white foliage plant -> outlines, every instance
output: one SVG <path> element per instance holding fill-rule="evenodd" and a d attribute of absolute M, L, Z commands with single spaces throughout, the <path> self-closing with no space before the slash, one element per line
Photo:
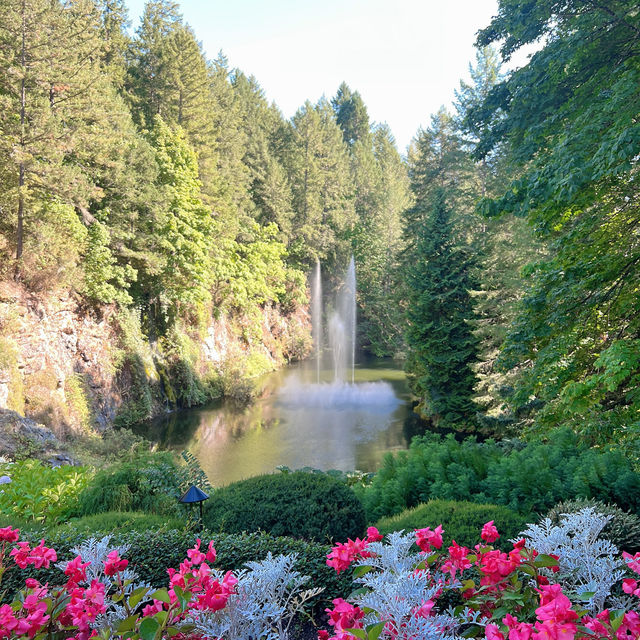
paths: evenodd
<path fill-rule="evenodd" d="M 590 506 L 579 511 L 560 515 L 560 523 L 554 526 L 549 518 L 545 518 L 538 524 L 529 524 L 527 529 L 519 535 L 527 540 L 527 546 L 535 549 L 540 553 L 559 557 L 557 574 L 546 570 L 550 582 L 560 584 L 565 592 L 571 593 L 584 603 L 591 614 L 601 612 L 607 605 L 616 608 L 624 606 L 624 602 L 611 593 L 614 585 L 625 576 L 624 563 L 620 557 L 618 548 L 610 541 L 600 537 L 603 529 L 612 517 L 599 514 Z"/>

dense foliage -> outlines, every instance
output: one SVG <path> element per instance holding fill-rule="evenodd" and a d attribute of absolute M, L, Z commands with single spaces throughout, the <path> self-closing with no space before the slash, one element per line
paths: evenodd
<path fill-rule="evenodd" d="M 0 475 L 10 474 L 11 482 L 2 486 L 0 493 L 0 513 L 3 518 L 18 518 L 26 522 L 45 523 L 50 526 L 62 521 L 76 508 L 79 496 L 92 481 L 94 473 L 87 467 L 62 466 L 52 467 L 37 460 L 26 460 L 7 464 L 0 464 Z"/>
<path fill-rule="evenodd" d="M 83 516 L 115 511 L 141 511 L 152 514 L 183 515 L 179 510 L 178 499 L 191 483 L 193 470 L 189 465 L 179 465 L 171 452 L 138 452 L 131 457 L 97 472 L 85 488 L 77 497 L 77 503 L 73 509 L 74 514 Z"/>
<path fill-rule="evenodd" d="M 258 476 L 217 489 L 205 506 L 204 522 L 209 530 L 230 533 L 261 531 L 278 536 L 286 535 L 324 542 L 342 537 L 355 537 L 362 534 L 366 526 L 364 509 L 352 489 L 342 482 L 327 475 L 294 472 L 286 474 L 277 474 Z"/>
<path fill-rule="evenodd" d="M 243 566 L 248 562 L 263 560 L 269 554 L 297 554 L 296 569 L 303 574 L 311 577 L 315 586 L 324 587 L 324 591 L 314 603 L 318 614 L 333 598 L 346 596 L 350 588 L 351 571 L 339 576 L 325 564 L 329 547 L 323 544 L 284 537 L 274 537 L 264 533 L 234 534 L 213 533 L 204 531 L 198 533 L 176 530 L 114 531 L 109 528 L 90 532 L 75 531 L 41 532 L 46 536 L 47 544 L 56 549 L 60 560 L 73 560 L 72 548 L 80 546 L 88 539 L 109 535 L 111 546 L 126 545 L 130 548 L 127 555 L 140 580 L 157 588 L 167 585 L 167 567 L 177 567 L 183 559 L 187 550 L 194 546 L 197 538 L 214 539 L 218 557 L 215 567 L 226 572 Z M 8 572 L 2 580 L 2 588 L 12 595 L 24 585 L 25 578 L 30 577 L 53 584 L 59 572 L 54 567 L 37 569 L 31 566 L 22 573 Z M 28 534 L 34 540 L 40 532 L 35 531 Z"/>
<path fill-rule="evenodd" d="M 515 411 L 537 408 L 528 424 L 539 430 L 567 423 L 590 443 L 618 442 L 637 458 L 639 357 L 637 286 L 640 257 L 638 239 L 638 150 L 640 143 L 638 114 L 640 66 L 640 17 L 634 4 L 621 0 L 604 3 L 571 0 L 564 2 L 501 0 L 498 15 L 479 33 L 478 44 L 500 43 L 505 58 L 532 42 L 542 42 L 528 63 L 498 83 L 466 116 L 466 125 L 479 134 L 475 156 L 489 158 L 499 152 L 507 155 L 515 167 L 510 179 L 479 206 L 488 217 L 512 214 L 526 218 L 548 250 L 527 269 L 526 293 L 505 343 L 502 366 L 518 374 L 510 403 Z"/>
<path fill-rule="evenodd" d="M 594 498 L 640 514 L 640 474 L 634 470 L 631 463 L 621 452 L 590 449 L 568 430 L 557 432 L 552 442 L 533 441 L 510 449 L 508 443 L 478 442 L 471 438 L 459 443 L 451 436 L 441 438 L 435 435 L 414 438 L 409 451 L 387 455 L 380 469 L 369 486 L 359 489 L 369 519 L 374 521 L 381 517 L 395 515 L 406 509 L 436 498 L 503 505 L 523 514 L 544 513 L 559 501 L 575 497 Z"/>
<path fill-rule="evenodd" d="M 375 524 L 381 534 L 385 534 L 396 531 L 419 529 L 441 525 L 444 529 L 443 539 L 446 546 L 450 545 L 453 539 L 460 545 L 471 546 L 476 541 L 478 531 L 487 521 L 492 521 L 501 532 L 501 539 L 495 545 L 502 549 L 509 545 L 509 540 L 515 538 L 528 521 L 526 517 L 504 506 L 460 501 L 433 499 L 428 502 L 406 510 L 391 517 L 382 518 Z"/>

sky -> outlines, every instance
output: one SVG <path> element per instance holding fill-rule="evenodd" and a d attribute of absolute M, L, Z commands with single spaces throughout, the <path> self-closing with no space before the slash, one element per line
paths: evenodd
<path fill-rule="evenodd" d="M 314 103 L 323 95 L 331 99 L 342 81 L 361 94 L 373 122 L 387 122 L 395 136 L 399 150 L 403 152 L 420 127 L 429 126 L 430 116 L 442 105 L 450 105 L 461 78 L 468 78 L 468 65 L 475 60 L 474 40 L 476 32 L 489 24 L 491 17 L 497 13 L 497 0 L 292 0 L 179 0 L 185 20 L 194 30 L 208 58 L 215 58 L 220 50 L 227 56 L 230 66 L 255 76 L 269 100 L 276 103 L 288 119 L 307 99 Z M 145 0 L 127 0 L 133 28 L 137 27 Z"/>

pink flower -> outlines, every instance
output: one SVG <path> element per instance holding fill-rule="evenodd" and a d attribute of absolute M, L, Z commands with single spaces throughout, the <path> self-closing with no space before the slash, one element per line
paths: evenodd
<path fill-rule="evenodd" d="M 382 540 L 383 536 L 381 535 L 376 527 L 370 526 L 367 530 L 367 536 L 366 538 L 367 542 L 378 542 Z"/>
<path fill-rule="evenodd" d="M 206 555 L 206 560 L 209 562 L 214 563 L 216 560 L 216 551 L 212 544 L 214 544 L 212 540 L 209 542 L 208 549 Z"/>
<path fill-rule="evenodd" d="M 463 546 L 459 546 L 453 539 L 452 544 L 448 550 L 450 554 L 442 566 L 442 572 L 450 574 L 453 579 L 458 569 L 461 572 L 471 567 L 471 563 L 468 559 L 469 549 Z"/>
<path fill-rule="evenodd" d="M 623 557 L 630 569 L 636 573 L 640 574 L 640 552 L 638 552 L 632 556 L 627 552 L 623 552 Z"/>
<path fill-rule="evenodd" d="M 24 569 L 28 566 L 29 558 L 31 552 L 30 545 L 28 542 L 23 541 L 18 543 L 18 547 L 15 547 L 11 550 L 10 555 L 14 560 L 16 564 L 19 568 Z"/>
<path fill-rule="evenodd" d="M 432 547 L 438 549 L 442 547 L 443 541 L 442 537 L 443 529 L 441 524 L 432 531 L 429 527 L 415 530 L 416 539 L 416 543 L 423 552 L 427 553 L 431 551 Z"/>
<path fill-rule="evenodd" d="M 361 540 L 357 537 L 355 541 L 349 539 L 347 543 L 337 543 L 327 555 L 327 559 L 326 564 L 335 569 L 337 573 L 347 569 L 355 559 L 369 557 L 370 553 L 365 550 L 368 544 L 368 540 Z"/>
<path fill-rule="evenodd" d="M 498 539 L 500 536 L 494 524 L 493 520 L 486 523 L 483 527 L 481 533 L 481 538 L 487 542 L 491 543 Z"/>
<path fill-rule="evenodd" d="M 38 545 L 33 548 L 28 559 L 28 564 L 33 564 L 35 568 L 49 568 L 51 562 L 55 562 L 57 559 L 57 555 L 54 549 L 45 547 L 43 538 Z"/>
<path fill-rule="evenodd" d="M 533 625 L 529 623 L 519 622 L 516 617 L 512 616 L 511 614 L 507 614 L 503 619 L 503 623 L 509 628 L 509 632 L 508 636 L 509 640 L 530 640 L 533 633 Z"/>
<path fill-rule="evenodd" d="M 69 561 L 66 566 L 64 573 L 69 578 L 65 587 L 68 590 L 74 587 L 79 583 L 86 580 L 86 569 L 90 564 L 90 562 L 83 563 L 81 556 L 77 556 L 74 560 Z"/>
<path fill-rule="evenodd" d="M 104 565 L 104 571 L 107 576 L 112 576 L 124 570 L 128 565 L 128 560 L 120 558 L 117 550 L 112 550 L 108 555 Z"/>
<path fill-rule="evenodd" d="M 318 630 L 318 640 L 329 640 L 329 633 L 325 630 Z"/>
<path fill-rule="evenodd" d="M 335 632 L 341 633 L 352 628 L 362 628 L 362 619 L 365 615 L 363 610 L 356 606 L 352 605 L 341 598 L 337 598 L 332 601 L 334 606 L 333 610 L 328 609 L 324 610 L 329 614 L 329 624 L 334 627 Z"/>
<path fill-rule="evenodd" d="M 200 551 L 201 541 L 200 539 L 197 539 L 196 545 L 191 549 L 187 550 L 187 555 L 189 559 L 194 565 L 198 565 L 205 561 L 205 554 Z"/>
<path fill-rule="evenodd" d="M 152 616 L 162 611 L 164 607 L 164 602 L 154 599 L 153 604 L 146 605 L 143 609 L 142 612 L 143 617 Z"/>
<path fill-rule="evenodd" d="M 504 636 L 496 624 L 488 624 L 485 628 L 485 636 L 487 640 L 505 640 Z"/>
<path fill-rule="evenodd" d="M 17 542 L 19 539 L 19 529 L 13 529 L 9 526 L 4 528 L 0 528 L 0 541 L 11 542 Z"/>

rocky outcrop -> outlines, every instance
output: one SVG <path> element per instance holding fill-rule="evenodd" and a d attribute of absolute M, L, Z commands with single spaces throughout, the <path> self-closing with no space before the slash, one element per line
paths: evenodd
<path fill-rule="evenodd" d="M 35 297 L 14 283 L 2 282 L 0 286 L 0 353 L 12 353 L 13 359 L 0 358 L 0 408 L 16 409 L 37 420 L 60 428 L 73 423 L 84 428 L 92 426 L 104 428 L 113 420 L 119 401 L 114 391 L 113 347 L 117 340 L 107 309 L 101 314 L 82 308 L 79 300 L 70 292 L 64 291 L 52 295 Z M 25 405 L 16 399 L 11 404 L 12 386 L 19 386 Z"/>
<path fill-rule="evenodd" d="M 66 453 L 62 444 L 48 428 L 13 411 L 0 409 L 0 456 L 5 459 L 12 460 L 18 458 L 35 457 L 48 462 L 53 466 L 59 466 L 63 464 L 76 464 L 75 460 Z"/>
<path fill-rule="evenodd" d="M 275 306 L 264 306 L 260 318 L 231 317 L 223 315 L 211 320 L 204 335 L 198 332 L 188 336 L 190 361 L 180 369 L 175 367 L 176 355 L 166 343 L 151 343 L 142 335 L 137 317 L 133 312 L 117 312 L 112 306 L 99 309 L 86 307 L 81 299 L 72 292 L 64 291 L 36 296 L 13 282 L 0 282 L 0 408 L 13 410 L 49 427 L 61 438 L 80 431 L 103 431 L 128 411 L 131 419 L 120 423 L 129 424 L 167 410 L 180 400 L 180 382 L 190 376 L 189 368 L 204 380 L 218 375 L 228 381 L 220 386 L 223 393 L 244 376 L 263 373 L 305 356 L 310 347 L 310 322 L 306 308 L 300 307 L 285 314 Z M 242 365 L 239 374 L 226 375 L 227 368 Z"/>

